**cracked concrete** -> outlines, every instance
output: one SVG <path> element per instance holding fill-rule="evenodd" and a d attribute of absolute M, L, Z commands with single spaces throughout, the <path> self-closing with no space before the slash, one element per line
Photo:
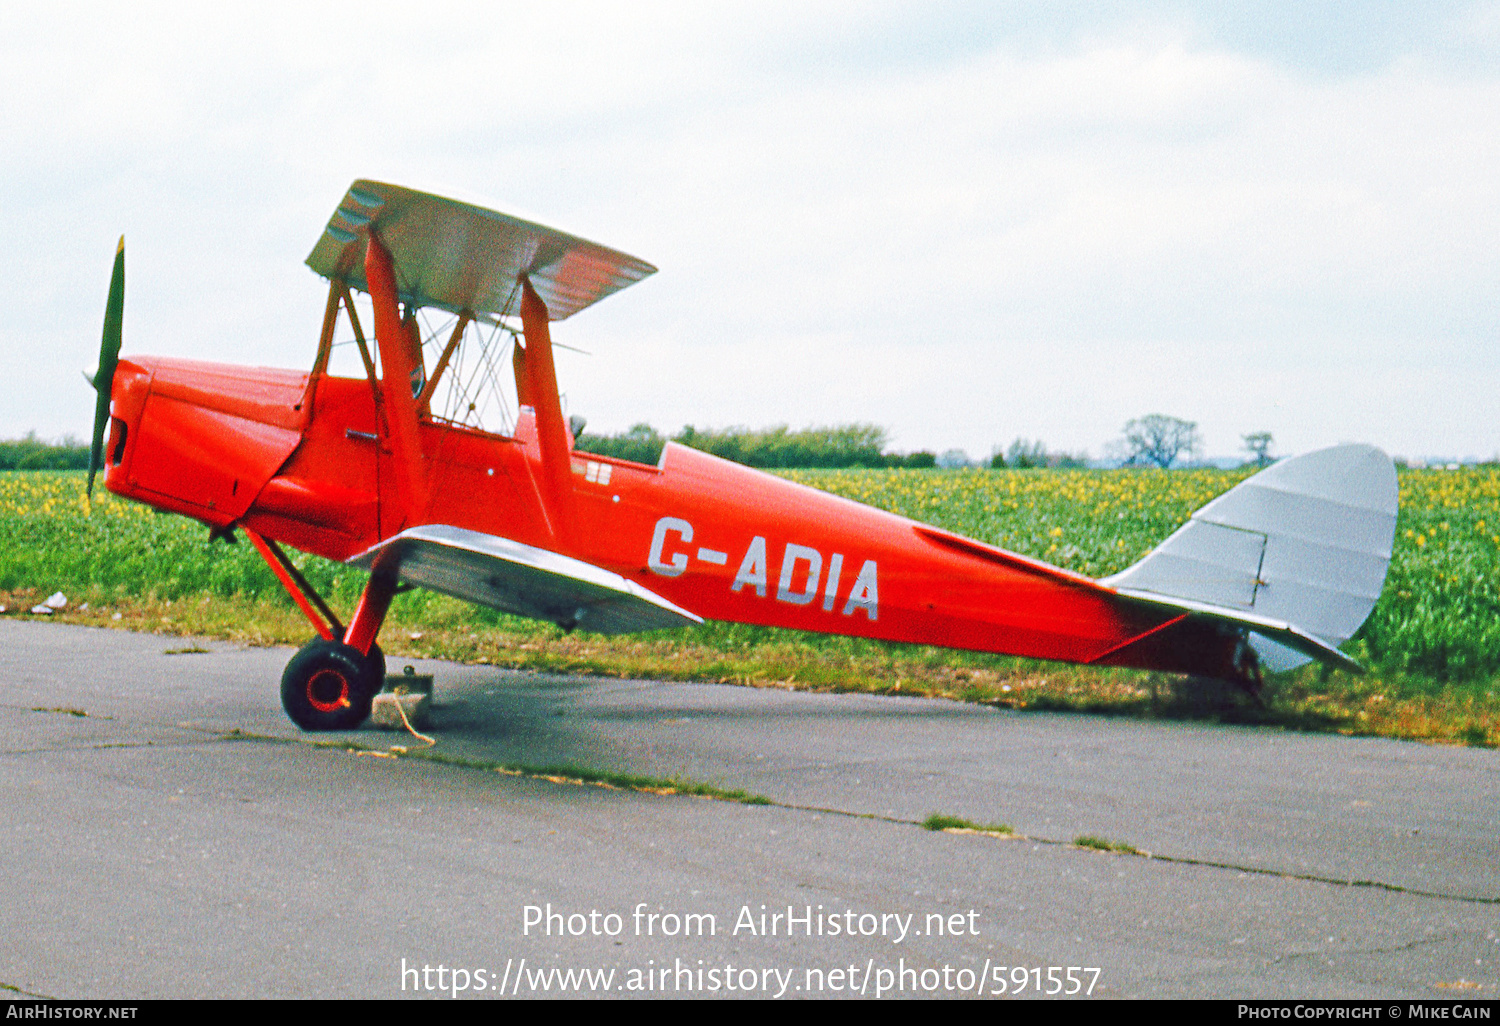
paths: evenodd
<path fill-rule="evenodd" d="M 434 732 L 445 755 L 515 765 L 575 765 L 658 777 L 676 775 L 765 794 L 783 805 L 762 807 L 564 784 L 414 759 L 373 758 L 311 743 L 281 716 L 275 687 L 288 652 L 206 643 L 207 654 L 163 654 L 182 641 L 54 625 L 0 622 L 0 825 L 4 983 L 22 993 L 72 997 L 402 995 L 401 962 L 499 970 L 523 956 L 535 965 L 636 967 L 683 961 L 803 969 L 872 964 L 936 967 L 1099 965 L 1099 995 L 1254 997 L 1495 997 L 1500 945 L 1495 933 L 1498 753 L 1261 731 L 1013 714 L 940 703 L 632 681 L 583 680 L 422 662 L 438 679 Z M 915 914 L 976 910 L 978 937 L 760 937 L 728 932 L 740 908 L 764 905 Z M 619 913 L 627 926 L 623 937 L 539 936 L 522 928 L 525 905 Z M 627 925 L 637 902 L 652 909 L 715 914 L 715 937 L 634 937 Z M 932 833 L 911 825 L 934 811 L 1013 826 L 1028 838 Z M 1165 857 L 1149 858 L 1071 848 L 1083 833 L 1127 842 Z M 402 743 L 399 735 L 360 731 L 347 737 L 370 746 Z M 1322 881 L 1373 880 L 1405 891 Z"/>

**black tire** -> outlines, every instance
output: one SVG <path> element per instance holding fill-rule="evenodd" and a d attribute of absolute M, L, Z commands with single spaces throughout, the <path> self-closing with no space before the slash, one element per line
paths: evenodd
<path fill-rule="evenodd" d="M 384 688 L 387 670 L 386 660 L 382 650 L 378 644 L 373 644 L 366 659 L 369 685 L 372 695 L 377 694 Z"/>
<path fill-rule="evenodd" d="M 374 695 L 379 687 L 371 687 L 372 669 L 370 659 L 348 645 L 319 638 L 307 644 L 290 660 L 283 674 L 281 693 L 284 710 L 299 727 L 307 731 L 353 730 L 359 727 L 369 716 Z"/>
<path fill-rule="evenodd" d="M 365 658 L 368 687 L 372 696 L 379 693 L 384 687 L 387 673 L 387 663 L 383 651 L 377 643 L 372 643 L 371 650 Z M 303 648 L 305 649 L 315 644 L 326 645 L 331 644 L 316 636 Z"/>

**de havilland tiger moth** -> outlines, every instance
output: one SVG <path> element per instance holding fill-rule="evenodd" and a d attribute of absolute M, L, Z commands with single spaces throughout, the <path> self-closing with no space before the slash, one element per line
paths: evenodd
<path fill-rule="evenodd" d="M 1257 687 L 1263 670 L 1283 670 L 1313 659 L 1355 671 L 1359 665 L 1338 649 L 1365 621 L 1384 586 L 1398 509 L 1396 479 L 1390 458 L 1370 445 L 1344 445 L 1277 462 L 1209 503 L 1138 564 L 1098 580 L 668 442 L 655 467 L 575 450 L 576 423 L 564 418 L 550 327 L 657 270 L 644 261 L 587 240 L 484 208 L 388 184 L 360 179 L 348 189 L 306 261 L 330 285 L 311 369 L 283 370 L 147 356 L 121 357 L 124 263 L 122 238 L 109 290 L 99 368 L 91 469 L 117 495 L 202 521 L 216 538 L 240 532 L 256 547 L 318 634 L 289 661 L 282 679 L 283 708 L 305 730 L 352 729 L 364 722 L 386 673 L 378 635 L 397 589 L 418 586 L 522 616 L 601 633 L 653 630 L 714 619 L 1090 664 L 1203 675 Z M 299 573 L 284 546 L 368 570 L 362 593 L 345 623 Z M 359 355 L 354 374 L 340 375 L 330 365 L 335 350 Z M 448 319 L 424 338 L 423 320 Z"/>

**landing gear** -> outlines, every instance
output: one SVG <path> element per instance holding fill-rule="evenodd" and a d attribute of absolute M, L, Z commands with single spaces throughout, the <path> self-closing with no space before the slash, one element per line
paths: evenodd
<path fill-rule="evenodd" d="M 241 528 L 320 635 L 306 645 L 289 661 L 282 678 L 282 703 L 289 717 L 303 730 L 314 731 L 356 729 L 368 718 L 375 695 L 384 687 L 386 671 L 385 656 L 375 640 L 399 584 L 394 573 L 377 567 L 362 593 L 350 624 L 346 628 L 276 543 L 241 524 Z"/>
<path fill-rule="evenodd" d="M 1259 705 L 1264 705 L 1263 690 L 1263 674 L 1258 655 L 1245 634 L 1239 634 L 1232 659 L 1234 675 L 1232 679 L 1234 683 Z"/>
<path fill-rule="evenodd" d="M 318 638 L 304 646 L 289 662 L 283 674 L 281 689 L 283 707 L 290 718 L 301 728 L 308 731 L 350 730 L 358 728 L 369 716 L 374 696 L 383 684 L 383 677 L 375 674 L 377 663 L 383 665 L 383 658 L 374 649 L 371 656 L 362 655 L 357 649 L 339 642 Z"/>
<path fill-rule="evenodd" d="M 368 672 L 374 684 L 374 693 L 378 693 L 384 687 L 387 670 L 385 655 L 378 644 L 372 644 L 366 659 Z"/>

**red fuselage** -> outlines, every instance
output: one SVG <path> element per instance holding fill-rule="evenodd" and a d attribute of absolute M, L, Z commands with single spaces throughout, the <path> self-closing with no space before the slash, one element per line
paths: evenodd
<path fill-rule="evenodd" d="M 673 444 L 656 468 L 581 452 L 569 452 L 570 482 L 549 475 L 534 411 L 524 406 L 513 436 L 491 434 L 422 415 L 415 419 L 416 468 L 398 458 L 376 387 L 370 380 L 161 358 L 123 359 L 115 375 L 106 485 L 114 493 L 226 529 L 236 526 L 332 560 L 345 561 L 406 528 L 424 524 L 452 525 L 568 555 L 617 573 L 705 618 L 1070 661 L 1226 675 L 1235 639 L 1174 613 L 1124 598 L 1090 579 Z M 558 489 L 566 489 L 569 523 L 565 531 L 556 521 Z"/>

